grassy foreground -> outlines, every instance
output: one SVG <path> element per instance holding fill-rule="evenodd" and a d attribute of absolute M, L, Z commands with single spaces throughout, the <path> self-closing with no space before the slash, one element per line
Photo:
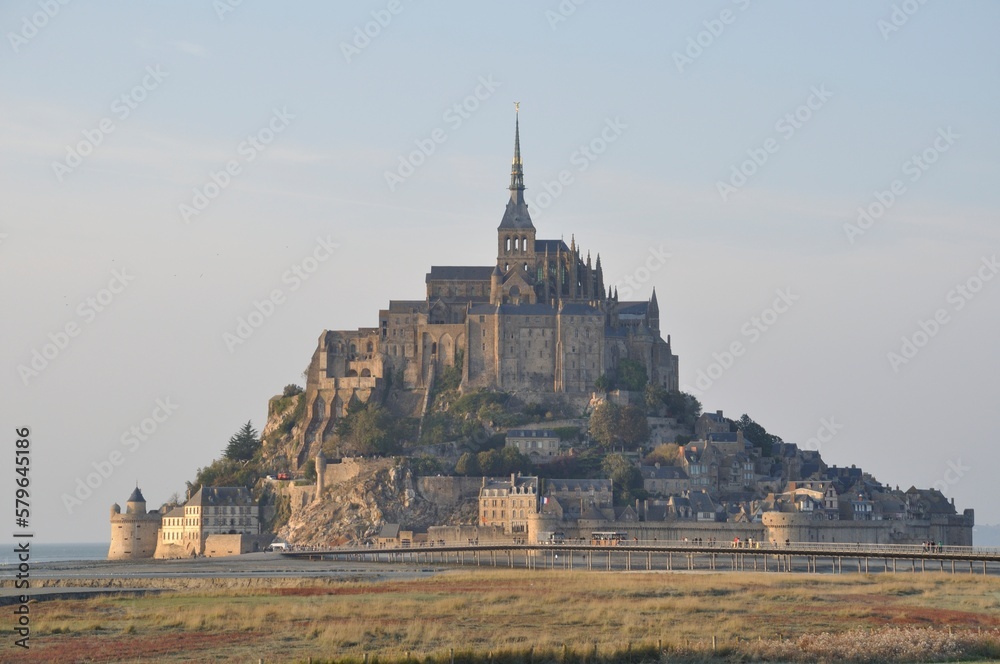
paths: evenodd
<path fill-rule="evenodd" d="M 369 662 L 427 658 L 447 664 L 454 648 L 456 661 L 536 661 L 654 661 L 663 648 L 671 661 L 938 661 L 950 658 L 1000 658 L 1000 578 L 933 574 L 861 575 L 622 573 L 548 571 L 460 570 L 424 579 L 362 583 L 328 580 L 268 581 L 231 580 L 231 586 L 183 587 L 163 595 L 44 601 L 32 604 L 32 648 L 26 653 L 0 648 L 1 661 L 36 662 L 152 662 L 213 661 L 267 662 L 348 660 Z"/>

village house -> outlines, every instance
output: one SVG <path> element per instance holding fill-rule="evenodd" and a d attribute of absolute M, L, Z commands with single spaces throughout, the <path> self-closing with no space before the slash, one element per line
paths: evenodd
<path fill-rule="evenodd" d="M 483 526 L 497 526 L 503 528 L 503 533 L 527 533 L 529 519 L 537 513 L 539 504 L 539 478 L 534 476 L 523 476 L 511 473 L 510 478 L 483 478 L 479 496 L 479 524 Z"/>
<path fill-rule="evenodd" d="M 681 467 L 665 465 L 657 463 L 653 466 L 641 465 L 640 470 L 643 480 L 643 487 L 649 494 L 663 496 L 682 493 L 690 488 L 690 482 L 687 474 Z"/>
<path fill-rule="evenodd" d="M 560 438 L 554 431 L 543 429 L 532 430 L 526 429 L 515 429 L 507 432 L 506 437 L 506 446 L 516 448 L 522 454 L 529 457 L 535 463 L 545 463 L 560 455 Z"/>

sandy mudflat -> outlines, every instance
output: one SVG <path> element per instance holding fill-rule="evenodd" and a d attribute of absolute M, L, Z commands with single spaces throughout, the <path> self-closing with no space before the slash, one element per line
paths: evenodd
<path fill-rule="evenodd" d="M 284 557 L 277 553 L 258 553 L 234 557 L 173 560 L 47 562 L 32 565 L 30 570 L 31 592 L 39 598 L 46 593 L 57 593 L 57 589 L 86 589 L 90 592 L 126 588 L 145 590 L 183 587 L 185 581 L 216 580 L 228 586 L 241 579 L 250 582 L 257 579 L 293 580 L 297 579 L 361 580 L 369 581 L 410 579 L 430 576 L 447 571 L 443 566 L 332 561 L 313 561 Z M 0 567 L 0 598 L 12 597 L 24 592 L 14 587 L 16 567 L 8 565 Z"/>

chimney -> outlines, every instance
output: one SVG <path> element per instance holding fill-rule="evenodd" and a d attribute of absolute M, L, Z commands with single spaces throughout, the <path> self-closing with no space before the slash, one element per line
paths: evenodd
<path fill-rule="evenodd" d="M 723 416 L 723 410 L 717 410 L 716 413 L 718 417 L 722 418 Z"/>

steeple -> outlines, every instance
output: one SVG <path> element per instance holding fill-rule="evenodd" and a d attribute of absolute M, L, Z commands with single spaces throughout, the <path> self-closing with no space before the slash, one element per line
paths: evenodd
<path fill-rule="evenodd" d="M 523 180 L 523 167 L 520 154 L 519 133 L 519 102 L 515 102 L 515 140 L 514 155 L 512 163 L 511 176 L 511 183 L 509 188 L 512 193 L 512 200 L 516 194 L 523 198 L 524 183 Z"/>
<path fill-rule="evenodd" d="M 505 266 L 516 261 L 532 264 L 535 252 L 535 229 L 530 218 L 527 202 L 524 197 L 524 187 L 523 169 L 520 151 L 518 101 L 515 105 L 516 114 L 515 121 L 515 141 L 511 172 L 511 179 L 509 188 L 510 194 L 502 220 L 498 228 L 498 264 Z"/>
<path fill-rule="evenodd" d="M 658 333 L 660 328 L 658 304 L 654 286 L 652 290 L 651 296 L 648 304 L 647 311 L 648 324 L 650 328 Z"/>

